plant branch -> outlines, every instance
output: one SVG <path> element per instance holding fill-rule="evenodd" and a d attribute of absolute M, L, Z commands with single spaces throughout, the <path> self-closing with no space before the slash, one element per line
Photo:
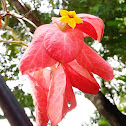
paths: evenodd
<path fill-rule="evenodd" d="M 8 15 L 12 16 L 18 19 L 22 19 L 26 21 L 33 26 L 35 27 L 33 28 L 37 28 L 37 27 L 33 22 L 26 18 L 24 17 L 27 17 L 30 12 L 31 14 L 31 10 L 28 12 L 23 16 L 19 15 L 19 14 L 12 12 L 14 13 L 10 12 L 5 12 L 7 13 L 3 12 L 5 13 L 0 15 L 2 15 L 0 18 L 1 19 L 5 17 L 8 17 Z M 5 21 L 5 23 L 6 23 L 6 22 Z"/>
<path fill-rule="evenodd" d="M 24 17 L 26 16 L 32 11 L 27 12 L 24 16 L 18 15 L 20 14 L 10 12 L 9 14 L 14 17 L 18 19 L 22 19 L 26 21 L 33 26 L 35 27 L 33 28 L 37 28 L 37 27 L 33 22 L 26 18 Z"/>
<path fill-rule="evenodd" d="M 7 25 L 5 29 L 9 31 L 8 33 L 16 40 L 19 40 L 18 36 L 16 32 L 17 31 L 13 31 L 15 30 L 10 27 L 8 26 Z M 5 23 L 2 19 L 1 21 L 3 25 Z"/>
<path fill-rule="evenodd" d="M 117 106 L 112 104 L 103 94 L 103 93 L 99 91 L 96 95 L 89 94 L 85 94 L 85 97 L 89 99 L 95 106 L 101 115 L 105 117 L 108 122 L 113 126 L 124 126 L 126 123 L 126 115 L 122 114 L 117 108 Z"/>
<path fill-rule="evenodd" d="M 28 47 L 28 45 L 21 41 L 14 41 L 4 40 L 0 40 L 0 42 L 8 43 L 12 44 L 16 44 L 26 46 Z"/>
<path fill-rule="evenodd" d="M 7 12 L 7 9 L 6 0 L 1 0 L 2 6 L 4 12 Z M 9 23 L 9 16 L 6 16 L 5 19 L 5 23 L 2 27 L 2 29 L 5 29 L 6 27 Z M 1 17 L 2 17 L 2 16 L 1 15 Z"/>
<path fill-rule="evenodd" d="M 19 103 L 16 98 L 6 84 L 6 83 L 0 74 L 0 106 L 2 109 L 6 118 L 7 118 L 11 126 L 33 126 L 33 125 L 30 121 L 30 120 L 25 113 L 24 109 L 23 109 Z"/>
<path fill-rule="evenodd" d="M 26 4 L 24 4 L 24 6 L 17 0 L 8 0 L 9 3 L 13 5 L 13 8 L 15 6 L 17 10 L 20 14 L 27 14 L 25 13 L 29 12 L 30 9 L 28 8 Z M 37 19 L 33 13 L 30 13 L 27 17 L 29 20 L 33 22 L 36 26 L 40 26 L 41 24 L 41 20 L 39 18 L 41 17 L 37 17 Z"/>
<path fill-rule="evenodd" d="M 7 11 L 6 2 L 6 0 L 1 0 L 3 11 Z"/>

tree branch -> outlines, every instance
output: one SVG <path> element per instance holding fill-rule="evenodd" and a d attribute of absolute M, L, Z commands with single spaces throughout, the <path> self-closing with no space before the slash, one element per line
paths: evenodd
<path fill-rule="evenodd" d="M 28 47 L 28 45 L 21 41 L 14 41 L 4 40 L 0 40 L 0 42 L 8 43 L 12 44 L 16 44 L 26 46 Z"/>
<path fill-rule="evenodd" d="M 89 99 L 95 106 L 101 115 L 103 115 L 109 123 L 113 126 L 125 126 L 126 124 L 126 115 L 124 115 L 117 109 L 116 105 L 114 105 L 111 103 L 110 102 L 102 93 L 103 92 L 99 92 L 95 95 L 87 94 L 85 94 L 85 97 Z"/>
<path fill-rule="evenodd" d="M 31 10 L 26 6 L 24 6 L 17 0 L 8 0 L 10 4 L 13 4 L 13 7 L 14 5 L 20 14 L 25 14 Z M 31 13 L 26 17 L 33 22 L 36 26 L 40 26 L 41 25 L 41 21 L 34 16 L 33 13 Z"/>
<path fill-rule="evenodd" d="M 0 106 L 2 109 L 6 118 L 7 118 L 11 125 L 12 126 L 33 126 L 29 119 L 20 105 L 15 97 L 7 86 L 4 80 L 1 76 L 0 74 Z"/>

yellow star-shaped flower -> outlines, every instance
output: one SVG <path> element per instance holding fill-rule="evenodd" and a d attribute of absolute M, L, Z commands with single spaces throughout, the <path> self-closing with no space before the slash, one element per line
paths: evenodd
<path fill-rule="evenodd" d="M 74 29 L 76 25 L 76 24 L 83 23 L 82 19 L 80 17 L 76 16 L 76 12 L 74 11 L 60 10 L 60 13 L 62 17 L 60 19 L 61 22 L 68 23 L 68 25 Z"/>

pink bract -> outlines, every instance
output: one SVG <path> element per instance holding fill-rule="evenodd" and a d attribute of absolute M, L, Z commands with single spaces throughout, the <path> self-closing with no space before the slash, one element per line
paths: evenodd
<path fill-rule="evenodd" d="M 80 30 L 76 29 L 69 29 L 64 32 L 59 29 L 59 28 L 55 26 L 54 28 L 53 26 L 53 29 L 48 31 L 45 35 L 44 40 L 44 46 L 48 53 L 50 57 L 51 57 L 61 63 L 67 63 L 75 59 L 79 53 L 80 53 L 82 49 L 83 41 L 84 37 L 82 32 Z"/>
<path fill-rule="evenodd" d="M 46 126 L 49 120 L 51 121 L 51 126 L 56 126 L 68 112 L 76 107 L 76 103 L 75 96 L 73 91 L 72 86 L 77 88 L 85 93 L 96 94 L 99 90 L 100 86 L 99 85 L 93 76 L 93 73 L 96 74 L 106 80 L 110 80 L 113 79 L 113 71 L 110 65 L 100 56 L 92 49 L 88 45 L 84 43 L 84 37 L 89 36 L 96 40 L 101 41 L 103 34 L 104 29 L 104 25 L 103 21 L 99 18 L 95 16 L 88 14 L 77 14 L 77 16 L 81 18 L 83 23 L 79 24 L 78 23 L 74 29 L 70 27 L 62 22 L 60 22 L 60 18 L 53 17 L 54 24 L 49 24 L 43 25 L 37 28 L 34 34 L 32 41 L 28 47 L 20 61 L 19 68 L 22 74 L 27 74 L 31 82 L 32 87 L 33 91 L 32 95 L 36 111 L 36 120 L 37 126 Z M 47 70 L 47 66 L 51 68 L 51 70 Z"/>

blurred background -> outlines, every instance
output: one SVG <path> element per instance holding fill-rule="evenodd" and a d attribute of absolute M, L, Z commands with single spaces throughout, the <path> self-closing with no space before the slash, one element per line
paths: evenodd
<path fill-rule="evenodd" d="M 0 28 L 0 72 L 6 81 L 8 85 L 22 106 L 25 110 L 30 119 L 34 122 L 35 120 L 35 112 L 32 99 L 31 94 L 29 83 L 27 80 L 27 77 L 23 76 L 23 78 L 19 72 L 18 67 L 19 60 L 26 49 L 26 47 L 24 46 L 13 44 L 3 43 L 6 41 L 22 41 L 27 44 L 29 44 L 32 38 L 34 32 L 37 27 L 43 24 L 47 24 L 52 22 L 51 17 L 60 17 L 59 10 L 61 9 L 65 9 L 69 11 L 74 10 L 78 13 L 85 13 L 92 14 L 99 17 L 104 21 L 105 27 L 103 38 L 101 42 L 96 44 L 93 39 L 89 37 L 83 40 L 90 46 L 109 63 L 113 67 L 115 76 L 113 80 L 108 82 L 96 76 L 97 80 L 101 87 L 100 92 L 96 95 L 91 95 L 85 94 L 74 88 L 79 108 L 78 106 L 74 113 L 72 110 L 70 117 L 66 116 L 64 120 L 58 126 L 98 126 L 125 126 L 126 118 L 126 1 L 124 0 L 1 0 L 0 5 L 0 16 L 2 17 L 1 22 L 2 26 Z M 5 119 L 4 114 L 0 111 L 0 124 L 3 124 L 3 120 Z M 9 126 L 9 124 L 5 124 L 2 126 Z M 71 117 L 72 115 L 74 118 Z"/>

